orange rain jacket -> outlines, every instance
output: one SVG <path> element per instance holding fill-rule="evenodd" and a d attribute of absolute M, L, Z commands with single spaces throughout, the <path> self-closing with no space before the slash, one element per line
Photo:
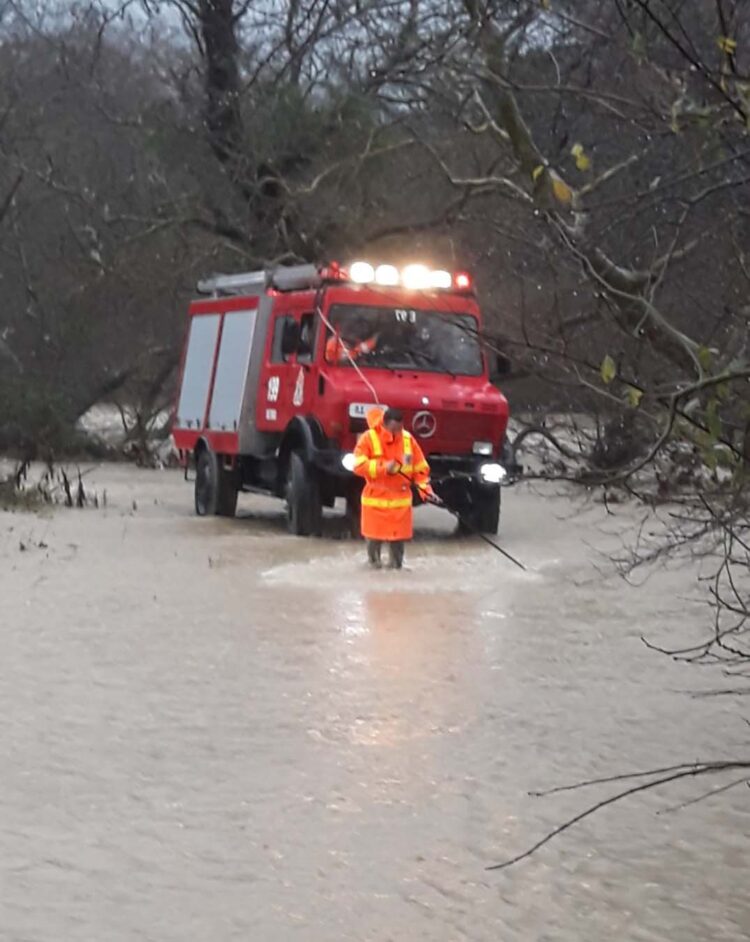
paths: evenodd
<path fill-rule="evenodd" d="M 371 353 L 375 350 L 377 343 L 377 336 L 372 337 L 351 346 L 345 343 L 338 332 L 329 338 L 326 344 L 325 353 L 325 358 L 328 363 L 346 363 L 350 360 L 357 360 L 360 356 Z"/>
<path fill-rule="evenodd" d="M 354 451 L 355 461 L 354 472 L 365 479 L 366 483 L 362 496 L 361 528 L 363 536 L 368 539 L 389 542 L 409 540 L 413 535 L 413 517 L 411 483 L 415 484 L 422 499 L 432 492 L 429 481 L 430 470 L 419 443 L 407 430 L 395 437 L 383 427 L 383 409 L 371 409 L 367 417 L 369 430 L 361 436 Z M 401 473 L 388 474 L 386 468 L 393 459 L 401 465 Z"/>

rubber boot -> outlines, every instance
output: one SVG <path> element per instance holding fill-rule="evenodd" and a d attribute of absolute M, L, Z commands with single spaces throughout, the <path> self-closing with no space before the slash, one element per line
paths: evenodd
<path fill-rule="evenodd" d="M 390 568 L 397 570 L 402 569 L 404 559 L 405 545 L 403 541 L 395 541 L 389 543 Z"/>
<path fill-rule="evenodd" d="M 381 554 L 382 546 L 382 541 L 368 540 L 367 543 L 367 549 L 368 559 L 371 566 L 376 569 L 382 568 Z"/>

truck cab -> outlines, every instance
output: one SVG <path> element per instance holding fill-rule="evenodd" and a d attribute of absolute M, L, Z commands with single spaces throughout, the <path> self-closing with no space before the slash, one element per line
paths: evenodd
<path fill-rule="evenodd" d="M 492 356 L 482 344 L 481 316 L 470 277 L 413 265 L 402 269 L 359 261 L 346 268 L 308 265 L 210 278 L 198 285 L 205 297 L 191 302 L 173 432 L 183 465 L 195 465 L 195 506 L 198 514 L 234 515 L 239 490 L 265 492 L 286 500 L 290 532 L 303 535 L 319 533 L 323 507 L 345 497 L 352 527 L 356 531 L 361 480 L 350 473 L 347 460 L 366 425 L 366 414 L 373 406 L 398 407 L 404 412 L 406 427 L 418 438 L 431 466 L 433 488 L 474 530 L 498 531 L 508 402 L 491 380 Z"/>

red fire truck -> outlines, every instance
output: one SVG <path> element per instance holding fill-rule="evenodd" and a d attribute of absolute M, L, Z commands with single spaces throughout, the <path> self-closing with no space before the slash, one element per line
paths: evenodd
<path fill-rule="evenodd" d="M 500 373 L 503 360 L 488 353 L 482 345 L 480 313 L 470 276 L 414 265 L 404 267 L 356 262 L 347 267 L 305 265 L 209 278 L 197 286 L 202 299 L 191 302 L 173 430 L 174 441 L 185 469 L 195 467 L 195 507 L 197 514 L 234 516 L 239 491 L 261 492 L 286 499 L 289 531 L 300 536 L 320 533 L 323 507 L 333 507 L 337 498 L 345 498 L 353 529 L 358 526 L 361 480 L 351 473 L 351 453 L 366 424 L 367 411 L 375 405 L 401 408 L 407 428 L 417 436 L 429 460 L 434 490 L 472 528 L 491 533 L 498 530 L 508 403 L 491 381 Z"/>

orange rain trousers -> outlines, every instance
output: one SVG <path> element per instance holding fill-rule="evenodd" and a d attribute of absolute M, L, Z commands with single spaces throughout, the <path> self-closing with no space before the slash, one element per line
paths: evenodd
<path fill-rule="evenodd" d="M 361 530 L 364 537 L 371 540 L 389 542 L 409 540 L 413 535 L 412 482 L 421 494 L 429 493 L 429 467 L 419 444 L 411 434 L 405 431 L 394 436 L 382 426 L 383 410 L 371 410 L 367 417 L 370 428 L 360 438 L 355 449 L 355 473 L 366 480 L 362 496 Z M 389 474 L 386 469 L 390 461 L 397 461 L 401 467 L 401 473 Z"/>

